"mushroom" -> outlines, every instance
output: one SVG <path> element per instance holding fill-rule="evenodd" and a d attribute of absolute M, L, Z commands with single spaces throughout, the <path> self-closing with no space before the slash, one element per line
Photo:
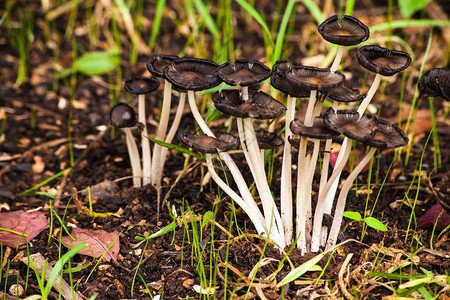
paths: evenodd
<path fill-rule="evenodd" d="M 201 115 L 196 105 L 194 91 L 198 91 L 211 88 L 217 86 L 221 81 L 216 72 L 218 65 L 211 61 L 197 58 L 181 58 L 175 60 L 170 67 L 167 67 L 164 71 L 165 76 L 172 84 L 175 89 L 181 92 L 187 92 L 189 105 L 195 120 L 204 134 L 215 138 L 215 136 Z M 231 157 L 227 152 L 218 152 L 221 158 L 228 167 L 236 183 L 240 193 L 245 202 L 257 209 L 257 206 L 239 169 Z M 285 247 L 284 238 L 280 236 L 278 230 L 270 230 L 268 225 L 264 233 L 272 238 L 278 245 L 281 248 Z"/>
<path fill-rule="evenodd" d="M 344 112 L 340 111 L 337 113 L 331 108 L 323 114 L 324 125 L 330 129 L 344 135 L 348 138 L 361 142 L 365 142 L 373 138 L 375 133 L 374 131 L 378 124 L 376 118 L 370 115 L 365 115 L 360 120 L 358 112 Z M 351 151 L 351 147 L 349 147 L 343 155 L 347 158 L 338 164 L 336 164 L 332 174 L 321 191 L 319 192 L 319 196 L 315 212 L 313 224 L 313 231 L 311 243 L 311 251 L 316 253 L 319 249 L 320 243 L 320 238 L 322 227 L 323 213 L 329 209 L 326 204 L 327 196 L 332 187 L 335 180 L 341 173 L 347 161 L 349 155 Z"/>
<path fill-rule="evenodd" d="M 286 110 L 285 106 L 266 93 L 261 91 L 255 92 L 248 92 L 246 101 L 239 94 L 239 90 L 223 90 L 213 94 L 213 101 L 217 109 L 226 114 L 237 117 L 237 125 L 242 148 L 245 157 L 256 184 L 262 203 L 267 227 L 278 235 L 284 234 L 280 215 L 278 210 L 275 205 L 267 180 L 263 162 L 260 155 L 260 149 L 257 140 L 253 124 L 252 118 L 261 119 L 271 119 L 276 118 L 283 114 Z"/>
<path fill-rule="evenodd" d="M 146 66 L 148 71 L 154 76 L 164 78 L 164 88 L 163 100 L 158 127 L 155 138 L 158 140 L 163 141 L 167 143 L 171 143 L 179 125 L 184 108 L 185 100 L 185 93 L 180 96 L 178 107 L 172 124 L 170 129 L 166 136 L 170 113 L 171 101 L 171 92 L 172 86 L 170 82 L 165 79 L 164 73 L 164 69 L 170 65 L 179 56 L 162 54 L 151 56 L 148 60 Z M 168 149 L 156 144 L 155 143 L 153 151 L 152 172 L 151 171 L 152 176 L 151 180 L 153 185 L 160 188 L 163 169 L 164 167 L 166 154 Z"/>
<path fill-rule="evenodd" d="M 357 110 L 360 116 L 362 116 L 370 103 L 380 83 L 383 76 L 391 76 L 407 68 L 411 61 L 411 57 L 406 52 L 391 50 L 377 46 L 370 45 L 361 47 L 357 52 L 357 59 L 362 66 L 372 72 L 376 72 L 376 75 L 372 84 Z M 336 165 L 340 164 L 342 160 L 346 161 L 348 158 L 344 153 L 350 153 L 351 144 L 347 142 L 349 138 L 345 137 L 336 161 Z M 329 191 L 324 204 L 325 207 L 331 207 L 336 192 L 340 174 L 338 173 L 331 189 Z"/>
<path fill-rule="evenodd" d="M 419 97 L 441 97 L 450 102 L 450 69 L 442 68 L 433 68 L 422 75 L 418 83 Z"/>
<path fill-rule="evenodd" d="M 283 151 L 283 156 L 281 173 L 280 194 L 280 208 L 283 225 L 284 226 L 285 238 L 288 243 L 292 243 L 293 239 L 293 212 L 292 189 L 292 162 L 291 147 L 289 143 L 285 143 Z M 295 98 L 304 98 L 310 95 L 309 91 L 296 85 L 293 85 L 286 80 L 286 72 L 298 65 L 298 64 L 289 62 L 285 60 L 279 60 L 272 66 L 272 74 L 270 80 L 272 86 L 287 95 L 286 104 L 287 108 L 285 118 L 285 124 L 289 124 L 294 120 L 295 112 Z M 285 139 L 291 139 L 292 133 L 289 126 L 285 126 Z"/>
<path fill-rule="evenodd" d="M 222 155 L 228 150 L 238 146 L 238 139 L 229 134 L 221 134 L 218 138 L 208 135 L 180 134 L 180 139 L 183 143 L 196 150 L 205 153 L 208 170 L 212 178 L 220 188 L 234 200 L 244 211 L 247 214 L 257 230 L 258 234 L 267 234 L 268 232 L 264 218 L 259 209 L 254 201 L 249 201 L 245 197 L 244 199 L 240 196 L 226 183 L 222 180 L 216 172 L 212 160 L 212 153 L 218 153 Z"/>
<path fill-rule="evenodd" d="M 262 63 L 256 60 L 251 62 L 247 59 L 238 59 L 233 62 L 227 62 L 223 64 L 218 67 L 217 73 L 223 82 L 232 86 L 242 86 L 242 99 L 247 101 L 248 93 L 248 86 L 254 85 L 261 82 L 266 79 L 270 77 L 271 73 L 270 69 Z"/>
<path fill-rule="evenodd" d="M 141 186 L 141 173 L 139 152 L 135 141 L 130 128 L 136 126 L 137 120 L 136 114 L 132 107 L 131 107 L 125 103 L 118 103 L 111 108 L 109 112 L 108 117 L 110 124 L 117 127 L 122 129 L 126 135 L 126 140 L 128 152 L 132 169 L 133 179 L 133 186 L 137 188 Z"/>
<path fill-rule="evenodd" d="M 148 135 L 146 122 L 145 103 L 145 95 L 154 91 L 159 87 L 159 82 L 156 78 L 152 77 L 144 77 L 141 76 L 137 77 L 132 77 L 128 78 L 125 82 L 124 87 L 127 92 L 131 94 L 138 94 L 138 121 L 142 124 L 141 139 L 142 154 L 143 184 L 145 186 L 151 182 L 151 157 L 150 144 L 147 138 Z"/>
<path fill-rule="evenodd" d="M 340 17 L 336 15 L 333 15 L 319 25 L 318 30 L 324 39 L 331 43 L 339 45 L 335 59 L 330 69 L 333 72 L 337 70 L 343 55 L 344 46 L 351 46 L 360 44 L 362 42 L 367 40 L 370 34 L 369 28 L 359 20 L 351 16 L 347 15 Z"/>
<path fill-rule="evenodd" d="M 365 96 L 364 94 L 361 94 L 359 89 L 354 89 L 348 86 L 344 83 L 334 88 L 319 91 L 322 95 L 323 94 L 328 97 L 334 101 L 341 102 L 346 102 L 346 103 L 359 101 L 363 99 Z"/>
<path fill-rule="evenodd" d="M 402 147 L 407 145 L 409 140 L 401 129 L 396 125 L 383 120 L 379 120 L 373 119 L 376 124 L 371 139 L 362 142 L 368 146 L 369 146 L 369 150 L 364 157 L 353 170 L 349 175 L 346 180 L 340 191 L 336 205 L 334 216 L 327 242 L 326 250 L 335 246 L 342 221 L 347 195 L 356 178 L 373 156 L 376 150 Z"/>
<path fill-rule="evenodd" d="M 319 110 L 314 108 L 318 90 L 330 89 L 339 86 L 344 82 L 345 76 L 339 72 L 332 72 L 328 69 L 297 65 L 286 72 L 286 77 L 287 81 L 294 85 L 310 91 L 310 96 L 305 116 L 304 123 L 305 126 L 312 126 L 314 118 Z M 310 168 L 310 158 L 306 157 L 306 153 L 307 137 L 301 137 L 300 142 L 300 148 L 298 153 L 297 186 L 296 218 L 297 230 L 296 234 L 299 236 L 298 242 L 298 247 L 301 248 L 303 253 L 307 251 L 307 234 L 310 230 L 311 214 L 311 195 L 310 184 L 303 182 L 308 179 L 303 176 Z M 302 190 L 304 188 L 307 190 Z"/>

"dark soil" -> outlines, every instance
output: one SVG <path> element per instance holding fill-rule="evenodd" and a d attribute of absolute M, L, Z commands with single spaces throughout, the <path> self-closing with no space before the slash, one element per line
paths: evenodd
<path fill-rule="evenodd" d="M 437 98 L 434 105 L 442 162 L 441 166 L 435 166 L 434 158 L 435 148 L 427 139 L 430 130 L 429 103 L 422 100 L 418 108 L 425 113 L 413 139 L 408 163 L 405 168 L 405 155 L 390 168 L 394 152 L 382 152 L 374 162 L 368 208 L 375 207 L 373 216 L 389 227 L 385 233 L 368 228 L 362 242 L 348 242 L 331 257 L 327 256 L 318 264 L 326 268 L 317 285 L 312 284 L 321 272 L 311 273 L 281 290 L 263 279 L 275 272 L 283 256 L 269 244 L 265 250 L 265 240 L 252 236 L 256 233 L 244 214 L 237 207 L 236 218 L 230 227 L 230 199 L 225 197 L 218 201 L 216 185 L 212 181 L 203 187 L 199 186 L 206 169 L 200 164 L 176 181 L 185 163 L 185 155 L 170 151 L 164 171 L 164 186 L 161 191 L 161 199 L 168 198 L 157 219 L 157 191 L 151 186 L 135 189 L 130 178 L 131 172 L 124 136 L 118 129 L 111 135 L 111 127 L 101 132 L 99 126 L 106 125 L 111 93 L 108 84 L 117 80 L 116 74 L 94 78 L 77 75 L 72 104 L 68 81 L 54 81 L 53 61 L 55 56 L 64 67 L 69 67 L 72 54 L 71 43 L 62 39 L 68 20 L 68 14 L 56 19 L 54 33 L 61 37 L 57 49 L 49 44 L 44 34 L 44 16 L 38 3 L 26 4 L 36 9 L 34 17 L 34 38 L 27 61 L 27 79 L 20 85 L 15 84 L 19 60 L 18 51 L 11 42 L 4 24 L 0 26 L 0 76 L 2 84 L 0 88 L 0 203 L 12 210 L 34 209 L 39 207 L 49 213 L 49 198 L 35 191 L 47 192 L 55 195 L 54 208 L 69 228 L 74 225 L 86 229 L 120 230 L 120 252 L 117 262 L 103 263 L 90 274 L 95 264 L 71 275 L 85 298 L 98 293 L 98 299 L 149 298 L 143 280 L 152 294 L 163 293 L 166 299 L 190 297 L 200 298 L 193 286 L 200 283 L 200 275 L 196 267 L 203 260 L 207 279 L 216 264 L 218 276 L 211 285 L 217 287 L 216 295 L 219 299 L 235 288 L 235 295 L 245 295 L 250 283 L 246 278 L 262 257 L 276 260 L 260 267 L 254 283 L 260 283 L 267 299 L 280 299 L 283 292 L 287 299 L 315 296 L 320 297 L 343 292 L 337 288 L 338 274 L 347 255 L 352 252 L 349 277 L 345 284 L 349 291 L 364 298 L 391 295 L 392 291 L 374 282 L 366 275 L 368 271 L 389 272 L 400 265 L 399 260 L 408 262 L 398 268 L 398 273 L 421 273 L 421 267 L 435 274 L 444 274 L 450 270 L 448 232 L 438 238 L 429 230 L 418 228 L 414 219 L 410 225 L 411 207 L 405 199 L 405 192 L 412 203 L 417 198 L 414 210 L 417 219 L 437 201 L 437 187 L 448 183 L 450 160 L 450 125 L 447 107 Z M 133 248 L 137 238 L 150 235 L 174 221 L 166 207 L 175 207 L 179 217 L 188 206 L 199 215 L 213 210 L 217 226 L 203 226 L 201 245 L 205 247 L 201 257 L 194 255 L 192 226 L 179 225 L 174 232 L 149 240 L 147 247 Z M 298 42 L 308 34 L 319 35 L 313 31 L 297 29 L 312 26 L 311 18 L 300 4 L 295 17 L 295 29 L 287 43 L 287 57 L 294 62 L 327 51 L 320 37 L 313 36 L 307 46 Z M 411 105 L 429 30 L 411 30 L 394 32 L 408 40 L 414 51 L 416 58 L 408 71 L 403 100 L 404 107 Z M 258 24 L 240 17 L 236 20 L 242 30 L 236 32 L 235 41 L 242 46 L 242 57 L 261 59 L 264 55 L 264 42 Z M 110 212 L 119 214 L 113 216 L 92 218 L 79 212 L 73 202 L 72 194 L 74 187 L 80 192 L 78 196 L 84 205 L 88 205 L 85 189 L 106 181 L 114 181 L 116 192 L 93 197 L 93 208 L 96 213 Z M 395 121 L 398 117 L 398 101 L 401 90 L 401 75 L 386 81 L 383 95 L 379 95 L 374 104 L 381 109 L 381 117 Z M 169 54 L 179 54 L 187 40 L 169 18 L 164 18 L 157 42 Z M 55 223 L 54 233 L 48 244 L 50 230 L 46 230 L 30 243 L 30 253 L 40 253 L 52 263 L 58 259 L 60 248 L 57 234 L 60 224 Z M 448 30 L 434 29 L 434 42 L 425 68 L 440 67 L 448 49 Z M 346 210 L 364 213 L 367 196 L 368 171 L 358 177 L 358 193 L 350 192 Z M 361 86 L 366 75 L 354 58 L 354 49 L 344 59 L 345 74 L 355 86 Z M 356 13 L 367 24 L 375 25 L 385 8 L 362 3 Z M 340 241 L 351 239 L 360 240 L 363 224 L 345 219 Z M 140 55 L 135 66 L 128 66 L 127 56 L 123 55 L 123 75 L 145 75 L 145 65 L 148 55 Z M 34 191 L 21 196 L 17 195 L 70 167 L 70 150 L 72 146 L 74 163 L 72 169 Z M 148 110 L 153 125 L 159 110 L 160 90 L 151 97 L 152 105 Z M 288 256 L 293 265 L 298 266 L 314 256 L 310 254 L 302 256 L 295 248 Z M 78 47 L 91 51 L 101 48 L 90 45 L 87 34 L 76 35 Z M 21 283 L 26 279 L 27 269 L 23 263 L 12 260 L 9 268 L 18 271 Z M 275 158 L 273 190 L 277 198 L 281 159 L 280 155 Z M 29 276 L 27 295 L 39 294 L 38 283 L 33 276 Z M 194 121 L 187 109 L 181 129 L 194 130 Z M 78 254 L 72 260 L 72 265 L 90 264 L 92 259 Z M 286 261 L 274 282 L 278 282 L 292 269 Z M 80 28 L 85 21 L 81 5 L 74 28 Z M 144 16 L 154 16 L 154 6 L 146 3 Z M 13 249 L 8 259 L 25 254 L 22 249 Z M 224 280 L 227 244 L 229 265 L 226 284 Z M 227 118 L 221 118 L 213 124 L 219 132 Z M 237 226 L 250 235 L 238 239 Z M 268 1 L 260 6 L 269 12 L 274 9 Z M 168 3 L 168 9 L 177 13 L 177 3 Z M 134 294 L 130 295 L 137 266 L 139 274 L 134 285 Z M 420 248 L 410 265 L 407 257 Z M 417 164 L 421 164 L 421 181 L 419 186 Z M 13 10 L 13 19 L 18 20 L 20 12 Z M 69 119 L 72 143 L 68 142 Z M 144 28 L 143 36 L 149 36 L 149 28 Z M 249 292 L 256 296 L 257 290 L 253 287 Z M 381 184 L 386 176 L 386 182 L 380 192 Z M 373 77 L 367 74 L 367 85 Z M 434 250 L 429 250 L 432 237 Z M 150 125 L 151 135 L 156 128 Z M 17 3 L 18 11 L 24 7 Z M 166 36 L 173 32 L 173 39 Z M 239 166 L 246 170 L 242 161 Z"/>

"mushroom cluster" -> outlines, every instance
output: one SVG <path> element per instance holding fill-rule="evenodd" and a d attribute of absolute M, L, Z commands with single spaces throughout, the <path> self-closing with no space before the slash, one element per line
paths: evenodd
<path fill-rule="evenodd" d="M 340 45 L 331 68 L 317 68 L 283 60 L 277 61 L 271 68 L 256 60 L 239 59 L 219 65 L 212 61 L 203 59 L 162 55 L 151 56 L 146 67 L 152 75 L 164 79 L 164 96 L 156 139 L 171 144 L 177 130 L 186 98 L 194 119 L 203 134 L 180 133 L 179 138 L 185 145 L 205 154 L 208 171 L 217 185 L 237 203 L 249 217 L 259 234 L 267 236 L 281 249 L 297 240 L 297 246 L 302 252 L 317 251 L 323 246 L 331 247 L 335 245 L 341 224 L 347 195 L 356 177 L 378 149 L 402 147 L 408 143 L 408 139 L 399 127 L 365 113 L 383 76 L 392 76 L 408 67 L 412 58 L 406 53 L 372 45 L 358 48 L 356 58 L 362 67 L 376 74 L 372 85 L 364 95 L 349 86 L 343 73 L 337 72 L 346 46 L 355 46 L 369 38 L 369 28 L 352 16 L 332 16 L 319 26 L 319 32 L 328 42 Z M 146 125 L 142 94 L 151 90 L 150 81 L 158 88 L 157 79 L 150 77 L 131 79 L 124 85 L 128 92 L 140 94 L 138 119 L 142 124 L 142 165 L 143 183 L 160 187 L 167 149 L 159 145 L 154 145 L 152 154 L 146 137 L 149 133 Z M 223 82 L 232 88 L 217 90 L 211 97 L 216 109 L 236 120 L 237 132 L 216 135 L 207 124 L 197 106 L 196 93 L 216 87 Z M 283 146 L 281 169 L 279 205 L 267 179 L 264 150 Z M 340 175 L 351 151 L 352 141 L 359 141 L 368 147 L 366 155 L 348 177 L 335 202 L 335 196 Z M 255 184 L 257 195 L 253 195 L 243 175 L 244 167 L 238 167 L 228 150 L 239 149 L 238 153 L 242 153 Z M 127 134 L 134 179 L 140 176 L 140 158 L 134 140 L 128 129 Z M 330 177 L 328 171 L 332 139 L 340 135 L 344 138 L 336 164 Z M 215 171 L 214 158 L 219 158 L 226 166 L 238 190 L 232 189 Z M 271 86 L 285 96 L 285 104 L 258 88 L 258 84 L 270 78 Z M 322 161 L 317 203 L 313 204 L 312 189 L 314 176 L 320 153 Z M 180 101 L 169 132 L 168 128 L 172 88 L 178 92 Z M 424 79 L 423 92 L 448 96 L 448 90 L 437 89 L 433 79 Z M 356 111 L 337 111 L 338 103 L 360 103 Z M 298 119 L 297 100 L 307 98 L 305 114 Z M 330 214 L 335 206 L 332 226 L 328 229 L 323 223 L 323 214 Z M 283 131 L 275 128 L 284 117 L 284 140 L 275 133 Z M 297 152 L 297 174 L 293 174 L 292 155 Z M 270 123 L 270 131 L 256 129 Z M 324 104 L 325 99 L 332 103 L 328 111 Z M 113 107 L 110 117 L 124 113 L 115 112 Z M 113 125 L 121 127 L 121 122 L 114 121 Z M 129 118 L 134 119 L 131 111 Z"/>

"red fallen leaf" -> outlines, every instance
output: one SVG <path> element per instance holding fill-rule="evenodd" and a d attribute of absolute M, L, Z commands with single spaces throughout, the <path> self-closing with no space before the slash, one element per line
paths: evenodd
<path fill-rule="evenodd" d="M 104 254 L 103 260 L 108 261 L 112 260 L 117 260 L 117 256 L 119 252 L 120 246 L 118 235 L 119 233 L 116 231 L 111 232 L 107 232 L 103 230 L 93 230 L 78 228 L 74 228 L 71 234 L 75 240 L 73 240 L 68 236 L 61 237 L 61 241 L 64 246 L 70 249 L 80 243 L 85 242 L 89 245 L 87 247 L 78 253 L 84 255 L 93 257 L 98 258 Z M 114 243 L 110 248 L 110 246 L 114 241 Z"/>
<path fill-rule="evenodd" d="M 437 218 L 441 211 L 443 211 L 441 216 L 438 220 L 436 225 L 436 229 L 440 231 L 441 231 L 447 227 L 450 223 L 450 218 L 449 214 L 445 211 L 444 212 L 443 209 L 440 203 L 438 202 L 433 206 L 422 216 L 418 219 L 418 226 L 422 228 L 433 228 Z"/>
<path fill-rule="evenodd" d="M 40 233 L 46 228 L 48 224 L 48 220 L 44 213 L 39 211 L 30 212 L 22 211 L 16 211 L 10 212 L 0 213 L 0 227 L 12 230 L 18 232 L 23 233 L 27 235 L 27 238 L 20 235 L 6 231 L 0 230 L 0 241 L 2 241 L 4 245 L 14 248 L 27 242 L 30 241 Z"/>

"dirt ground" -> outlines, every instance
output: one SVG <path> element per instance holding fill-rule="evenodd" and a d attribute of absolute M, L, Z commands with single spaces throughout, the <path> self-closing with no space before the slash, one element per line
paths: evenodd
<path fill-rule="evenodd" d="M 72 104 L 67 83 L 61 80 L 55 86 L 53 63 L 55 56 L 70 66 L 71 43 L 61 39 L 58 52 L 46 42 L 43 25 L 44 16 L 37 8 L 34 18 L 34 38 L 27 61 L 28 77 L 22 85 L 15 85 L 19 56 L 4 27 L 0 32 L 0 203 L 12 210 L 41 208 L 49 213 L 49 198 L 34 191 L 21 196 L 17 195 L 70 167 L 68 124 L 70 118 L 74 165 L 69 171 L 36 190 L 55 194 L 54 207 L 61 217 L 65 212 L 64 224 L 70 228 L 75 224 L 81 228 L 121 231 L 119 256 L 116 262 L 103 263 L 90 275 L 93 265 L 72 274 L 81 295 L 88 297 L 97 293 L 99 299 L 149 298 L 143 281 L 137 278 L 132 298 L 130 294 L 134 274 L 139 262 L 143 245 L 135 249 L 136 237 L 155 232 L 174 221 L 166 206 L 162 207 L 157 221 L 157 191 L 152 187 L 132 188 L 131 172 L 124 135 L 120 130 L 112 136 L 106 115 L 110 107 L 110 82 L 115 79 L 106 75 L 94 78 L 78 75 Z M 376 204 L 373 215 L 389 228 L 385 233 L 369 228 L 362 242 L 350 242 L 341 247 L 330 259 L 327 255 L 318 265 L 327 267 L 317 286 L 312 284 L 321 272 L 312 272 L 280 290 L 261 279 L 275 272 L 283 256 L 269 245 L 263 256 L 275 260 L 261 267 L 256 276 L 268 299 L 280 299 L 283 292 L 287 299 L 317 297 L 338 293 L 339 272 L 347 255 L 353 253 L 347 278 L 342 284 L 365 299 L 379 299 L 394 292 L 365 275 L 370 271 L 386 272 L 400 260 L 408 261 L 408 256 L 420 248 L 413 263 L 399 267 L 399 273 L 416 274 L 423 268 L 436 274 L 444 274 L 450 269 L 448 232 L 436 240 L 431 230 L 416 228 L 415 221 L 410 225 L 411 206 L 403 200 L 406 192 L 412 202 L 418 192 L 414 210 L 417 219 L 437 202 L 437 186 L 442 192 L 449 185 L 450 147 L 450 124 L 447 105 L 437 98 L 434 105 L 442 162 L 441 166 L 435 167 L 434 157 L 435 149 L 430 140 L 424 150 L 431 127 L 429 100 L 420 100 L 409 161 L 405 167 L 404 156 L 389 169 L 395 152 L 382 152 L 377 162 L 379 170 L 377 178 L 373 174 L 369 208 Z M 206 168 L 200 164 L 176 181 L 185 163 L 185 155 L 170 150 L 166 163 L 161 197 L 180 214 L 180 209 L 188 204 L 198 215 L 214 210 L 217 224 L 212 233 L 210 225 L 204 228 L 201 244 L 206 246 L 202 257 L 208 277 L 211 257 L 217 262 L 216 297 L 221 300 L 225 289 L 223 256 L 227 246 L 228 233 L 237 238 L 236 225 L 229 227 L 230 199 L 226 197 L 217 202 L 217 186 L 212 182 L 200 187 Z M 193 232 L 179 225 L 174 232 L 149 241 L 138 271 L 153 294 L 162 293 L 166 299 L 201 298 L 192 286 L 200 283 L 200 275 L 196 268 L 199 257 L 195 256 L 186 234 Z M 236 222 L 250 237 L 231 239 L 229 248 L 227 290 L 235 288 L 237 297 L 246 294 L 249 282 L 245 279 L 260 259 L 265 240 L 250 235 L 256 233 L 239 208 L 236 212 Z M 395 33 L 409 39 L 408 44 L 413 46 L 415 58 L 408 71 L 402 104 L 404 108 L 411 105 L 429 33 L 427 29 L 411 28 Z M 264 55 L 263 39 L 256 22 L 248 22 L 242 17 L 237 19 L 237 25 L 244 26 L 235 35 L 236 44 L 240 43 L 242 57 L 261 59 Z M 384 94 L 378 96 L 375 104 L 381 111 L 380 118 L 397 121 L 402 77 L 396 76 L 385 81 Z M 308 57 L 325 53 L 324 41 L 316 36 L 308 46 L 300 43 L 306 30 L 295 29 L 287 43 L 287 59 L 299 62 Z M 93 210 L 98 213 L 113 212 L 117 215 L 93 218 L 79 212 L 71 197 L 74 188 L 78 189 L 80 201 L 87 206 L 86 189 L 110 180 L 113 188 L 93 197 Z M 60 249 L 57 232 L 49 239 L 50 230 L 45 230 L 31 242 L 30 253 L 40 253 L 51 262 L 57 261 Z M 448 54 L 439 52 L 447 48 L 449 30 L 436 28 L 433 33 L 434 45 L 424 68 L 443 67 L 439 62 Z M 167 33 L 175 32 L 167 54 L 179 54 L 186 40 L 171 20 L 165 19 L 156 44 L 168 45 Z M 367 171 L 358 177 L 358 193 L 350 193 L 346 210 L 364 213 L 367 195 Z M 354 49 L 344 59 L 345 74 L 355 86 L 361 86 L 365 74 L 354 58 Z M 380 23 L 383 7 L 361 5 L 356 11 L 367 24 Z M 360 238 L 362 223 L 344 219 L 340 241 Z M 136 65 L 130 67 L 123 56 L 123 75 L 144 75 L 148 55 L 139 55 Z M 154 134 L 162 89 L 149 98 L 150 134 Z M 311 26 L 311 19 L 303 7 L 296 9 L 295 28 Z M 288 255 L 293 265 L 297 266 L 312 258 L 310 254 L 303 256 L 295 249 Z M 277 198 L 281 155 L 275 158 L 273 190 Z M 27 267 L 22 263 L 12 259 L 10 268 L 18 271 L 21 281 L 25 280 Z M 180 128 L 194 130 L 194 120 L 187 109 Z M 39 293 L 38 282 L 29 276 L 27 295 Z M 72 265 L 90 264 L 92 258 L 77 254 L 72 260 Z M 76 39 L 85 49 L 94 50 L 86 35 L 80 34 Z M 291 269 L 287 261 L 275 279 L 279 282 Z M 63 35 L 67 18 L 57 19 L 56 31 Z M 143 15 L 154 15 L 154 6 L 147 4 Z M 391 249 L 381 259 L 377 259 L 382 246 Z M 22 248 L 12 250 L 9 260 L 24 252 Z M 221 116 L 212 126 L 222 126 L 228 120 Z M 83 17 L 78 15 L 74 28 L 82 25 Z M 176 12 L 176 3 L 168 2 L 168 9 Z M 417 166 L 420 162 L 421 168 L 419 189 Z M 380 186 L 387 173 L 387 181 L 379 194 Z M 239 167 L 246 169 L 243 162 L 237 155 Z M 249 294 L 256 297 L 257 291 L 253 287 Z M 430 249 L 430 238 L 434 238 L 434 249 Z M 431 12 L 425 11 L 425 17 L 432 18 Z M 270 4 L 265 3 L 265 10 L 271 11 Z M 143 36 L 148 36 L 148 28 L 144 28 Z M 313 188 L 316 192 L 319 185 L 315 181 Z M 367 267 L 378 262 L 376 269 Z M 373 78 L 367 75 L 367 84 Z M 416 230 L 407 231 L 409 225 Z M 209 247 L 212 239 L 215 247 Z M 38 7 L 39 3 L 27 4 Z"/>

